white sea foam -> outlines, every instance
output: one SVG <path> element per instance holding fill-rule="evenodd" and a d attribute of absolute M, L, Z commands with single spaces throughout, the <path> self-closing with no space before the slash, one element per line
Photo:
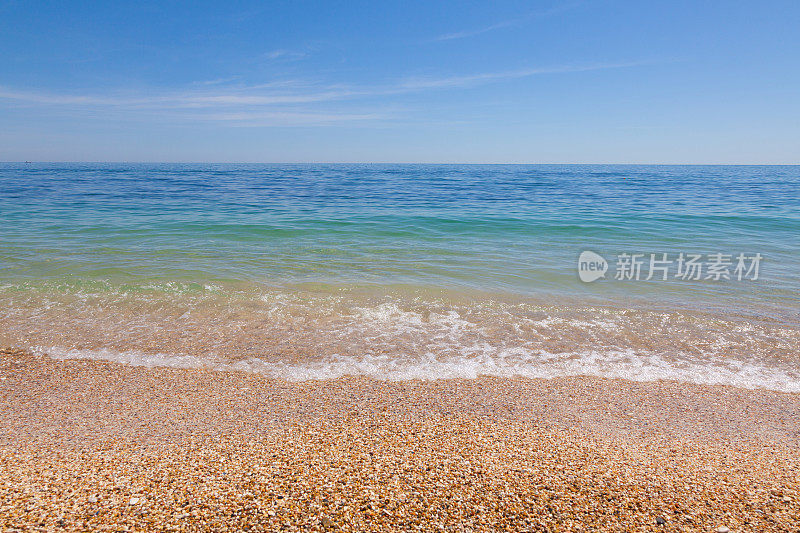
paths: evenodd
<path fill-rule="evenodd" d="M 202 368 L 249 371 L 287 380 L 328 379 L 354 375 L 390 380 L 456 378 L 474 378 L 482 375 L 539 378 L 590 375 L 642 381 L 667 380 L 800 392 L 800 367 L 797 363 L 800 330 L 772 323 L 753 323 L 697 314 L 595 308 L 547 307 L 532 303 L 476 302 L 437 298 L 322 295 L 302 292 L 271 292 L 220 297 L 203 292 L 163 300 L 136 293 L 122 297 L 101 294 L 87 303 L 67 300 L 49 310 L 49 294 L 30 305 L 10 305 L 0 309 L 0 329 L 14 346 L 39 346 L 36 352 L 58 359 L 96 359 L 150 367 Z M 67 349 L 85 341 L 97 346 L 128 346 L 129 351 Z M 162 346 L 165 353 L 151 353 L 147 346 Z M 235 360 L 208 354 L 238 354 Z"/>
<path fill-rule="evenodd" d="M 459 357 L 441 357 L 429 353 L 422 357 L 404 358 L 393 355 L 335 355 L 302 363 L 273 362 L 255 358 L 239 361 L 231 361 L 218 358 L 204 358 L 188 355 L 154 354 L 136 351 L 92 350 L 69 349 L 57 347 L 37 347 L 33 352 L 60 360 L 71 359 L 87 359 L 109 361 L 135 366 L 183 368 L 205 368 L 222 371 L 243 371 L 260 373 L 270 377 L 295 381 L 334 379 L 346 376 L 362 376 L 386 380 L 474 379 L 479 376 L 542 378 L 546 379 L 568 376 L 593 376 L 641 381 L 670 380 L 710 385 L 718 384 L 753 389 L 760 388 L 800 394 L 800 371 L 793 368 L 768 366 L 757 361 L 745 361 L 715 357 L 700 361 L 689 358 L 668 358 L 654 353 L 637 353 L 631 350 L 595 351 L 564 353 L 534 352 L 523 348 L 497 349 L 490 346 L 473 346 Z"/>

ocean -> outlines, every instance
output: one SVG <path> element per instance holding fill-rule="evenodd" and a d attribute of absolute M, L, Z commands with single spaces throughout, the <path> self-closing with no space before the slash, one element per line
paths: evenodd
<path fill-rule="evenodd" d="M 101 359 L 146 366 L 202 367 L 250 371 L 290 380 L 323 379 L 355 374 L 382 379 L 472 378 L 482 375 L 542 377 L 591 375 L 647 381 L 661 379 L 800 392 L 800 166 L 781 166 L 204 164 L 1 163 L 0 168 L 0 344 L 21 347 L 57 358 Z M 583 282 L 578 260 L 587 251 L 597 260 L 591 270 L 605 276 Z"/>

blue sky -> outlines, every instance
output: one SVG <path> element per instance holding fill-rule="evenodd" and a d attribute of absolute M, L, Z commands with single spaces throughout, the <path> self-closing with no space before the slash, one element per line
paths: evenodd
<path fill-rule="evenodd" d="M 71 161 L 393 162 L 646 163 L 800 163 L 800 1 L 680 1 L 658 2 L 627 1 L 367 2 L 49 2 L 0 0 L 0 160 Z"/>

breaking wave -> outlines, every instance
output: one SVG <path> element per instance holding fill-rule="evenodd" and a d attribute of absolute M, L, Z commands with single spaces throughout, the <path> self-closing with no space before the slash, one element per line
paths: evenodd
<path fill-rule="evenodd" d="M 334 379 L 347 376 L 362 376 L 375 379 L 396 380 L 472 379 L 482 376 L 540 378 L 547 379 L 570 376 L 592 376 L 640 381 L 671 380 L 709 385 L 725 385 L 753 389 L 761 388 L 785 392 L 800 393 L 800 373 L 790 368 L 768 367 L 758 362 L 727 359 L 706 360 L 701 363 L 687 360 L 670 360 L 656 354 L 635 353 L 631 351 L 568 353 L 527 352 L 523 350 L 511 350 L 466 357 L 438 357 L 432 354 L 427 357 L 408 359 L 387 355 L 371 355 L 357 356 L 335 355 L 319 360 L 298 363 L 272 362 L 256 358 L 234 361 L 188 355 L 151 354 L 135 351 L 94 350 L 37 347 L 33 352 L 60 360 L 73 359 L 86 359 L 115 362 L 134 366 L 255 372 L 273 378 L 297 381 Z"/>

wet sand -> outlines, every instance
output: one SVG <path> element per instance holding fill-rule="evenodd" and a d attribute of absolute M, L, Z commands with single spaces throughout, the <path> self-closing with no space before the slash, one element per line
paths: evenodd
<path fill-rule="evenodd" d="M 0 353 L 0 531 L 58 530 L 285 531 L 790 531 L 800 531 L 800 395 L 663 381 L 642 383 L 586 377 L 546 380 L 493 378 L 389 382 L 358 378 L 292 383 L 249 373 L 133 367 L 97 361 L 58 361 L 8 349 Z"/>

